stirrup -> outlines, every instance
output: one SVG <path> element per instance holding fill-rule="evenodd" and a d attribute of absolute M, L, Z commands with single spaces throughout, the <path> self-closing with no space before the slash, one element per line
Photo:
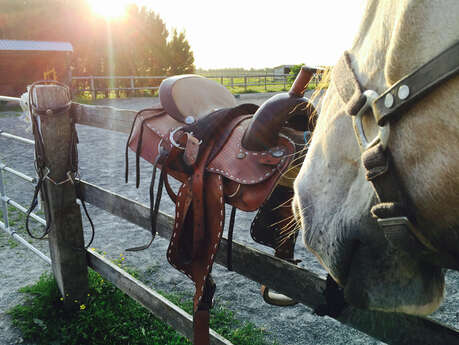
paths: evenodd
<path fill-rule="evenodd" d="M 296 305 L 298 302 L 289 297 L 285 295 L 273 292 L 270 291 L 270 288 L 265 285 L 261 285 L 261 293 L 265 302 L 271 305 L 280 306 L 284 306 L 282 307 Z"/>

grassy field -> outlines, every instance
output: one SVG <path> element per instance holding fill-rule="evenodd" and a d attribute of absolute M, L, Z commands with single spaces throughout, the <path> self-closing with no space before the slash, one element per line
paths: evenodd
<path fill-rule="evenodd" d="M 87 300 L 83 303 L 75 299 L 75 307 L 73 311 L 65 310 L 62 306 L 63 299 L 60 295 L 56 282 L 51 274 L 43 274 L 37 283 L 20 289 L 27 297 L 24 303 L 13 307 L 8 313 L 12 316 L 14 325 L 20 329 L 24 340 L 33 342 L 37 344 L 96 345 L 124 344 L 128 345 L 185 345 L 191 343 L 168 326 L 156 318 L 139 304 L 123 293 L 112 284 L 106 281 L 96 272 L 89 270 L 89 291 Z M 256 328 L 253 324 L 236 320 L 234 313 L 223 307 L 217 306 L 211 310 L 210 327 L 236 345 L 275 345 L 276 342 L 268 338 L 266 331 Z M 192 314 L 192 302 L 190 296 L 161 293 L 172 302 Z M 121 257 L 116 263 L 133 275 L 138 276 L 136 272 L 123 266 L 124 257 Z"/>
<path fill-rule="evenodd" d="M 289 90 L 292 83 L 288 81 L 284 83 L 283 81 L 275 80 L 269 77 L 267 79 L 266 86 L 264 83 L 264 76 L 262 77 L 247 77 L 247 83 L 245 83 L 244 77 L 229 79 L 231 78 L 223 78 L 223 84 L 233 95 L 242 94 L 254 93 L 277 92 L 285 92 Z M 92 100 L 91 94 L 88 90 L 78 95 L 74 96 L 74 100 L 81 103 L 91 104 Z M 141 90 L 136 92 L 135 96 L 140 97 L 157 97 L 159 92 L 151 90 Z M 117 98 L 117 95 L 115 91 L 108 92 L 108 98 L 113 99 Z M 121 98 L 130 97 L 134 97 L 134 95 L 130 95 L 126 92 L 120 92 L 119 94 Z M 312 81 L 308 86 L 308 90 L 315 89 L 318 84 Z M 107 98 L 104 93 L 99 92 L 97 95 L 97 99 L 105 99 Z M 222 79 L 221 77 L 212 79 L 220 83 L 221 83 Z"/>

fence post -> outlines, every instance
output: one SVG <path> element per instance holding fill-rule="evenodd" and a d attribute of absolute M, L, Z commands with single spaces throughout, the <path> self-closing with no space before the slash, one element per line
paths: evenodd
<path fill-rule="evenodd" d="M 265 72 L 264 83 L 265 81 L 265 93 L 267 90 L 267 72 Z"/>
<path fill-rule="evenodd" d="M 109 91 L 110 84 L 110 80 L 106 81 L 108 80 L 102 80 L 102 82 L 104 86 L 104 94 L 105 98 L 109 98 L 110 96 L 110 89 Z"/>
<path fill-rule="evenodd" d="M 90 76 L 90 83 L 92 98 L 92 100 L 96 100 L 96 92 L 94 80 L 94 76 Z"/>
<path fill-rule="evenodd" d="M 88 274 L 81 214 L 76 199 L 75 187 L 68 179 L 67 173 L 71 170 L 70 156 L 73 134 L 69 110 L 63 113 L 55 114 L 48 114 L 40 117 L 41 127 L 46 164 L 49 171 L 48 179 L 43 182 L 43 188 L 47 188 L 48 202 L 44 205 L 50 218 L 46 222 L 50 222 L 49 243 L 53 272 L 60 291 L 64 299 L 64 305 L 69 308 L 78 307 L 80 303 L 84 303 L 88 292 Z M 69 101 L 65 88 L 58 85 L 38 85 L 32 91 L 32 96 L 38 109 L 60 109 Z M 79 303 L 74 303 L 76 299 Z"/>
<path fill-rule="evenodd" d="M 6 199 L 6 194 L 4 186 L 4 182 L 3 169 L 5 165 L 4 164 L 0 162 L 0 192 L 1 204 L 3 215 L 4 225 L 6 229 L 9 229 L 8 208 L 7 202 Z"/>
<path fill-rule="evenodd" d="M 131 97 L 136 95 L 136 90 L 134 89 L 135 85 L 134 80 L 134 76 L 130 76 L 130 85 L 131 89 L 129 93 Z"/>
<path fill-rule="evenodd" d="M 244 76 L 244 86 L 246 92 L 247 90 L 247 76 Z"/>

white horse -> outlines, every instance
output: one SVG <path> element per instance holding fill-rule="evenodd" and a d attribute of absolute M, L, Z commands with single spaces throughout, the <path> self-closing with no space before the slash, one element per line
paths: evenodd
<path fill-rule="evenodd" d="M 332 76 L 312 139 L 309 150 L 295 184 L 294 212 L 301 225 L 305 244 L 315 255 L 337 283 L 344 288 L 346 300 L 355 306 L 369 309 L 423 315 L 433 312 L 441 303 L 444 292 L 444 269 L 430 262 L 418 259 L 414 252 L 399 249 L 389 244 L 369 210 L 375 203 L 375 193 L 366 177 L 352 123 Z M 391 130 L 388 145 L 401 182 L 414 206 L 417 229 L 439 253 L 447 252 L 459 262 L 459 77 L 453 77 L 435 88 L 405 111 L 400 119 L 391 123 Z M 455 43 L 459 40 L 459 0 L 369 0 L 358 35 L 348 53 L 350 63 L 363 89 L 371 89 L 381 94 L 393 84 Z M 366 116 L 364 123 L 368 137 L 375 136 L 377 126 L 370 116 Z"/>

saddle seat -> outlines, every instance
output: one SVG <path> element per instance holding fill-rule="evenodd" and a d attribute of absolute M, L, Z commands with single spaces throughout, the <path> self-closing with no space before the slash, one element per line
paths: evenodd
<path fill-rule="evenodd" d="M 224 86 L 210 79 L 197 75 L 190 74 L 188 75 L 180 75 L 167 78 L 161 83 L 159 90 L 159 97 L 161 105 L 170 116 L 180 122 L 190 124 L 218 109 L 225 108 L 230 108 L 237 105 L 235 98 Z"/>

